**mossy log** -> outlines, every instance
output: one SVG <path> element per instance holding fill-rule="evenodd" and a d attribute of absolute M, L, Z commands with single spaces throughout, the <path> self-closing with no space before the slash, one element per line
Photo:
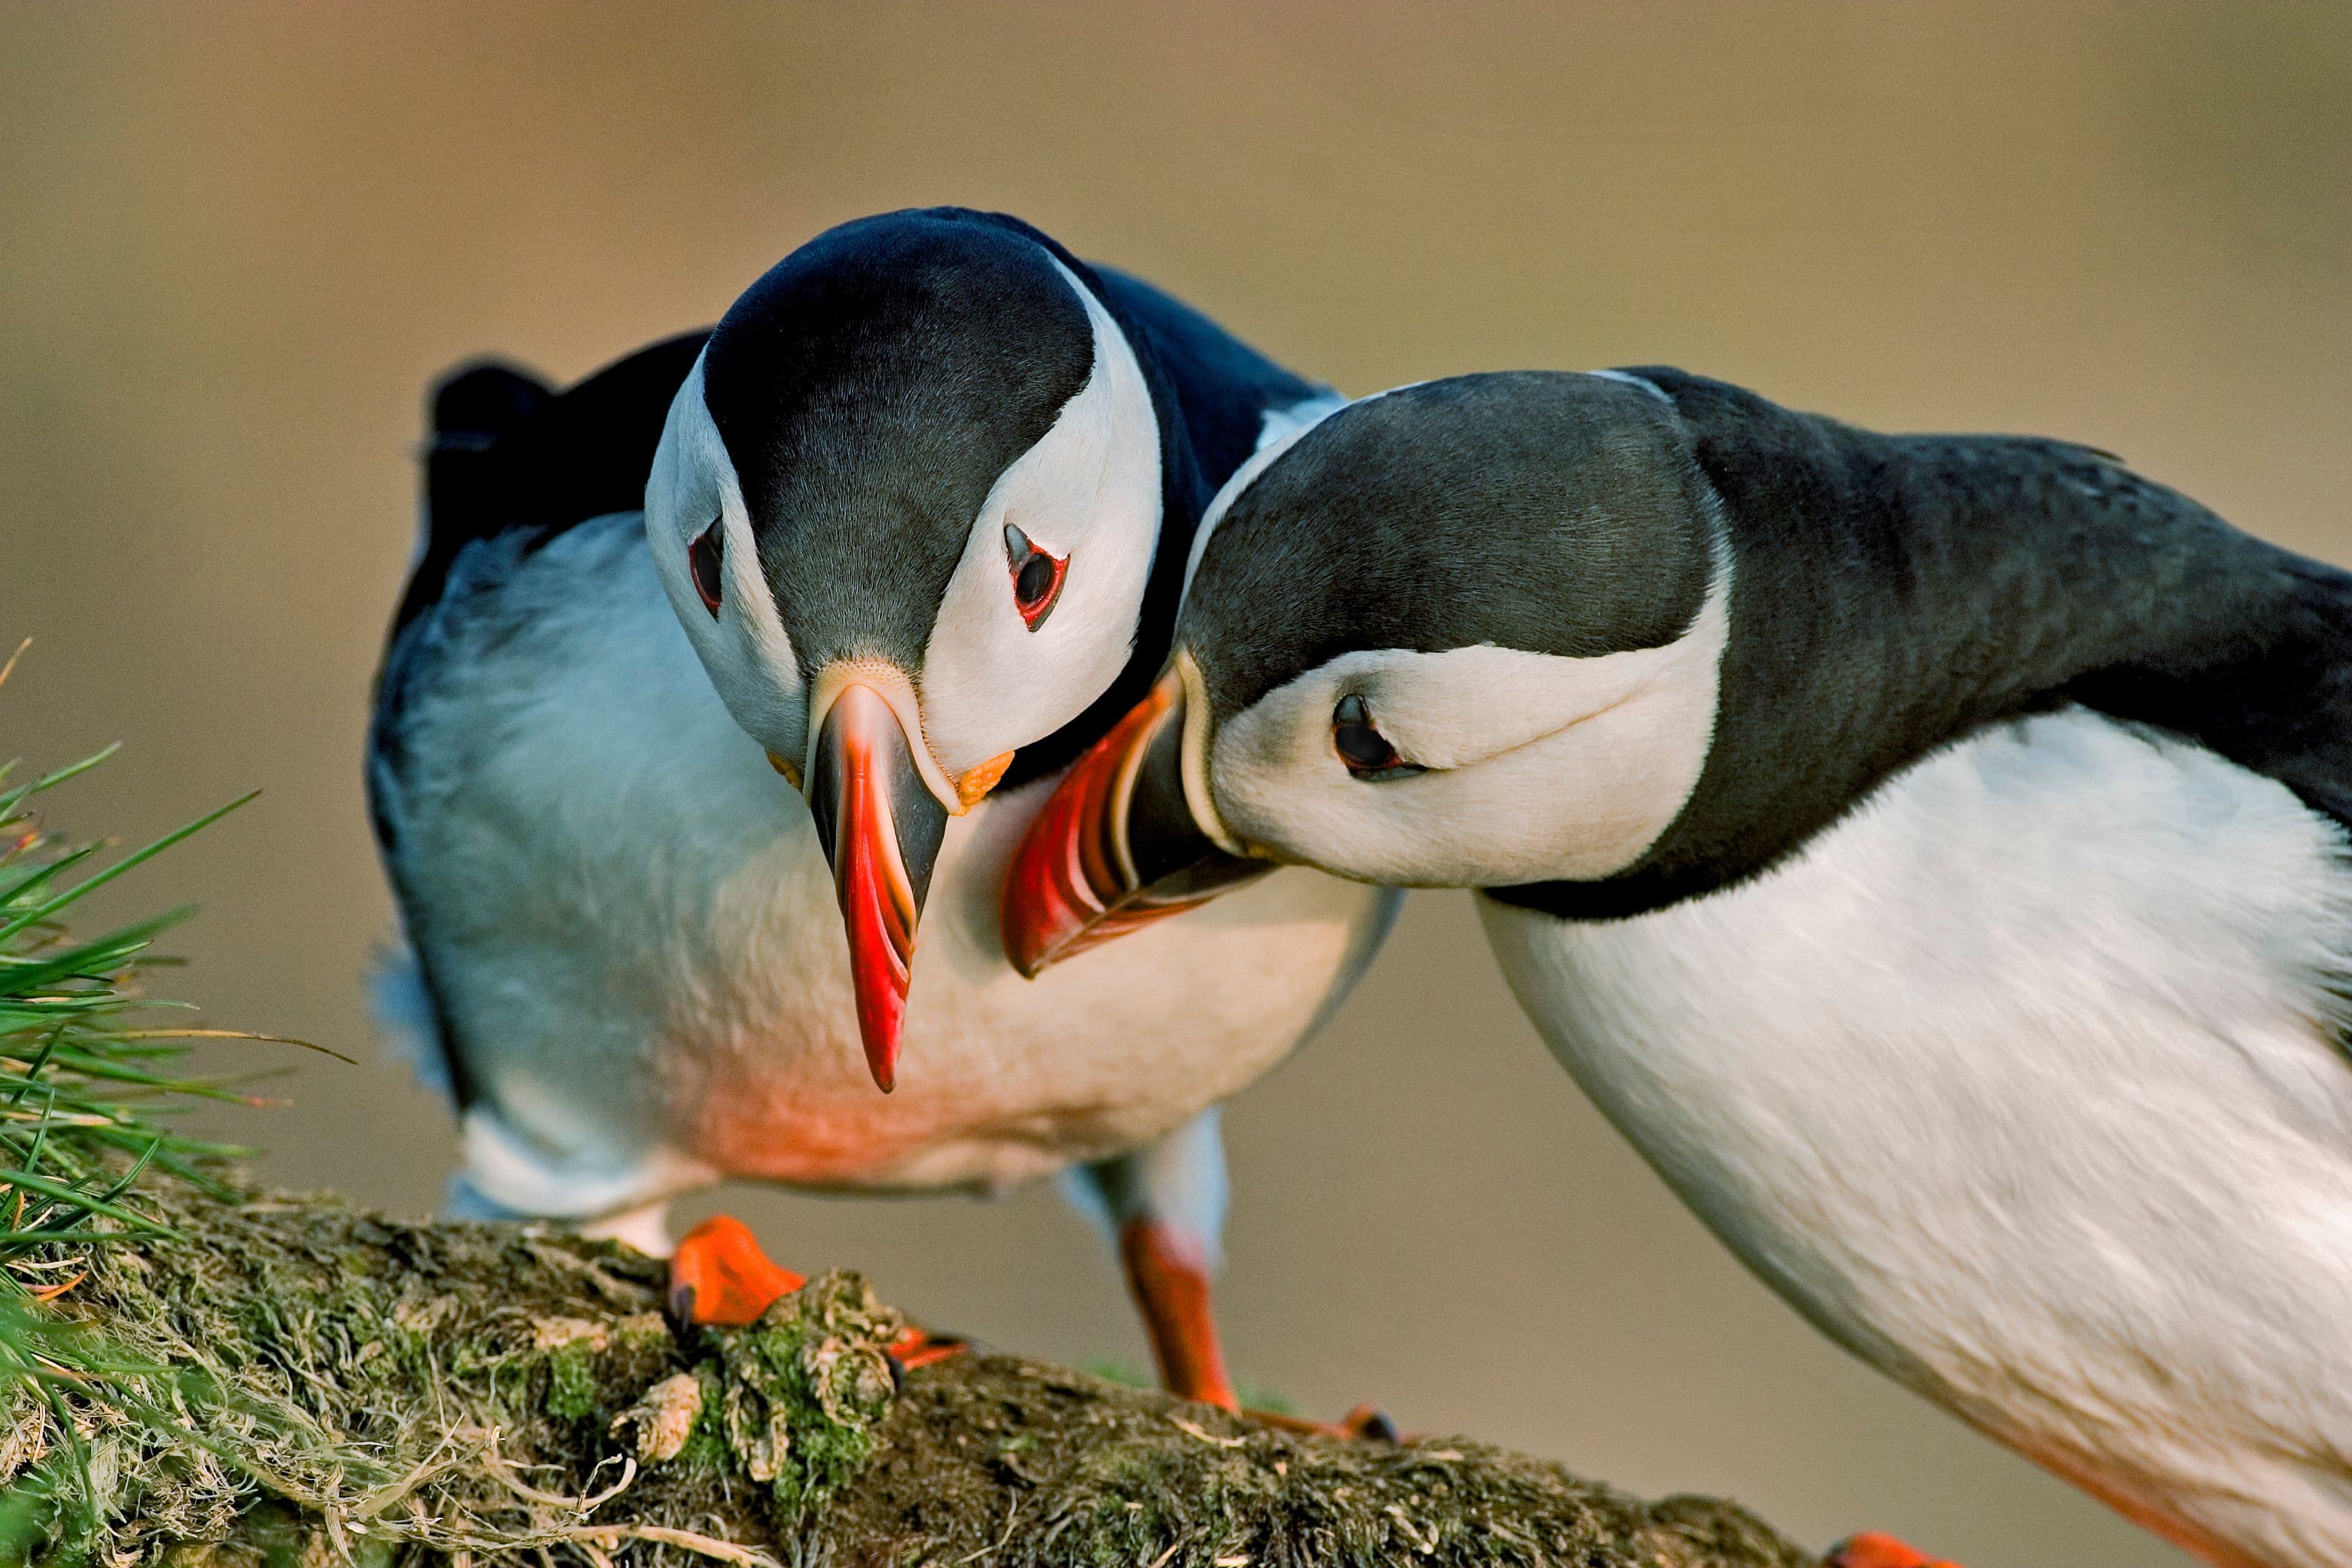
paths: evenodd
<path fill-rule="evenodd" d="M 75 1365 L 111 1358 L 105 1391 L 51 1399 L 20 1387 L 0 1419 L 0 1477 L 12 1561 L 198 1566 L 535 1563 L 770 1565 L 1134 1564 L 1140 1568 L 1380 1563 L 1574 1564 L 1583 1568 L 1793 1568 L 1815 1560 L 1732 1504 L 1685 1497 L 1647 1504 L 1535 1460 L 1460 1438 L 1360 1443 L 1302 1435 L 1013 1356 L 966 1354 L 901 1375 L 884 1350 L 905 1326 L 855 1274 L 824 1275 L 747 1330 L 674 1331 L 661 1311 L 662 1266 L 626 1248 L 538 1227 L 397 1224 L 332 1200 L 257 1194 L 233 1205 L 168 1188 L 157 1199 L 175 1236 L 100 1245 L 73 1265 L 88 1272 L 48 1309 L 82 1325 Z"/>

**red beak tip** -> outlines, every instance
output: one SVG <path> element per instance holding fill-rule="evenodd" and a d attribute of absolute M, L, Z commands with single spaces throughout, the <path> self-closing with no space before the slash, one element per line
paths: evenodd
<path fill-rule="evenodd" d="M 1025 953 L 1014 964 L 1027 979 L 1034 980 L 1050 969 L 1075 956 L 1093 944 L 1082 939 L 1088 933 L 1083 931 L 1066 936 L 1051 944 Z"/>
<path fill-rule="evenodd" d="M 1051 963 L 1051 955 L 1038 951 L 1028 945 L 1007 942 L 1006 946 L 1006 956 L 1011 964 L 1024 980 L 1034 980 Z"/>
<path fill-rule="evenodd" d="M 895 1026 L 889 1038 L 877 1040 L 870 1037 L 865 1041 L 865 1057 L 874 1083 L 882 1093 L 888 1094 L 895 1089 L 898 1051 Z"/>

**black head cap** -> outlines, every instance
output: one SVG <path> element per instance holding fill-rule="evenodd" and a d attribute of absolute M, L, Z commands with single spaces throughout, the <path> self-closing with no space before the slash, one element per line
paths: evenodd
<path fill-rule="evenodd" d="M 1351 405 L 1321 423 L 1259 475 L 1216 525 L 1189 590 L 1178 640 L 1194 654 L 1214 709 L 1228 717 L 1308 669 L 1359 648 L 1435 651 L 1482 644 L 1576 658 L 1666 645 L 1685 632 L 1706 600 L 1715 544 L 1712 495 L 1678 416 L 1664 397 L 1636 383 L 1603 375 L 1524 372 L 1471 375 L 1412 385 Z"/>
<path fill-rule="evenodd" d="M 1092 372 L 1095 342 L 1087 310 L 1056 262 L 1081 278 L 1085 270 L 1036 231 L 1008 216 L 947 208 L 902 211 L 852 222 L 821 234 L 781 262 L 735 301 L 710 338 L 705 363 L 704 398 L 741 483 L 763 570 L 806 676 L 832 658 L 874 654 L 916 671 L 934 617 L 984 498 L 1005 468 L 1045 436 Z"/>

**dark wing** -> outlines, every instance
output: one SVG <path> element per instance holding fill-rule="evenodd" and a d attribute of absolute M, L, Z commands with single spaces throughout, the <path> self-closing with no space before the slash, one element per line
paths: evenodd
<path fill-rule="evenodd" d="M 2242 532 L 2192 499 L 2133 471 L 2111 454 L 2070 442 L 2010 436 L 1878 435 L 1775 407 L 1749 394 L 1674 371 L 1643 370 L 1672 395 L 1697 435 L 1699 460 L 1723 495 L 1742 560 L 1771 560 L 1784 585 L 1794 572 L 1811 577 L 1810 596 L 1851 655 L 1857 642 L 1870 652 L 1863 671 L 1916 720 L 1916 733 L 1881 736 L 1911 752 L 1978 724 L 2053 701 L 2071 701 L 2191 739 L 2242 765 L 2280 779 L 2315 809 L 2352 826 L 2352 575 Z"/>
<path fill-rule="evenodd" d="M 1601 883 L 1550 885 L 1517 900 L 1586 918 L 1633 914 L 1753 875 L 1809 839 L 1895 772 L 1979 727 L 2069 701 L 2184 737 L 2284 784 L 2311 807 L 2352 828 L 2352 576 L 2242 533 L 2200 505 L 2094 448 L 2061 441 L 2006 436 L 1881 435 L 1780 407 L 1737 387 L 1662 366 L 1632 371 L 1666 393 L 1690 430 L 1692 456 L 1718 497 L 1736 566 L 1714 748 L 1685 810 L 1633 869 Z"/>
<path fill-rule="evenodd" d="M 533 546 L 593 518 L 642 507 L 645 482 L 671 402 L 708 335 L 707 331 L 667 340 L 625 358 L 561 394 L 510 366 L 484 361 L 463 365 L 438 383 L 429 405 L 432 425 L 425 452 L 423 542 L 393 620 L 377 679 L 372 743 L 379 762 L 398 756 L 401 704 L 426 654 L 419 626 L 443 602 L 452 567 L 467 545 L 509 532 L 530 532 Z M 389 827 L 378 812 L 377 833 L 389 849 Z"/>
<path fill-rule="evenodd" d="M 1192 444 L 1204 488 L 1203 504 L 1256 448 L 1267 412 L 1332 395 L 1330 388 L 1297 375 L 1261 353 L 1198 310 L 1139 279 L 1097 262 L 1090 267 L 1114 314 L 1134 336 L 1138 329 L 1165 373 Z"/>
<path fill-rule="evenodd" d="M 2352 831 L 2352 574 L 2279 551 L 2274 569 L 2281 591 L 2248 620 L 2221 657 L 2194 661 L 2128 661 L 2080 678 L 2064 688 L 2066 696 L 2099 710 L 2190 737 L 2241 765 L 2280 780 L 2308 805 Z"/>
<path fill-rule="evenodd" d="M 434 626 L 450 591 L 452 568 L 468 545 L 510 533 L 526 535 L 527 549 L 591 519 L 642 507 L 645 481 L 672 400 L 709 334 L 700 331 L 664 342 L 633 354 L 561 394 L 513 367 L 483 361 L 458 367 L 437 384 L 430 403 L 430 429 L 424 455 L 423 542 L 392 623 L 377 679 L 366 769 L 371 817 L 392 882 L 412 921 L 400 874 L 397 824 L 388 797 L 405 763 L 404 706 L 409 694 L 429 677 L 443 646 Z M 418 977 L 432 1012 L 451 1087 L 461 1108 L 474 1098 L 472 1086 L 419 950 Z"/>
<path fill-rule="evenodd" d="M 425 541 L 390 631 L 392 641 L 439 598 L 451 564 L 467 544 L 513 529 L 540 529 L 551 535 L 593 518 L 641 506 L 646 479 L 671 401 L 709 335 L 707 331 L 664 341 L 617 362 L 560 395 L 522 372 L 494 362 L 474 362 L 452 371 L 437 384 L 430 403 L 431 427 L 425 451 Z"/>

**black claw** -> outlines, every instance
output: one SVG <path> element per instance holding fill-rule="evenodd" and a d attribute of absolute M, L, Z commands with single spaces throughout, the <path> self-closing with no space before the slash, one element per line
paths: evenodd
<path fill-rule="evenodd" d="M 894 1397 L 904 1394 L 908 1369 L 896 1354 L 885 1350 L 883 1353 L 892 1381 Z"/>
<path fill-rule="evenodd" d="M 672 1286 L 667 1294 L 667 1305 L 674 1322 L 682 1328 L 693 1324 L 693 1311 L 697 1297 L 696 1288 L 690 1283 L 680 1283 Z"/>
<path fill-rule="evenodd" d="M 1392 1444 L 1401 1441 L 1401 1431 L 1391 1417 L 1385 1411 L 1374 1410 L 1369 1412 L 1355 1423 L 1355 1436 L 1360 1439 Z"/>

